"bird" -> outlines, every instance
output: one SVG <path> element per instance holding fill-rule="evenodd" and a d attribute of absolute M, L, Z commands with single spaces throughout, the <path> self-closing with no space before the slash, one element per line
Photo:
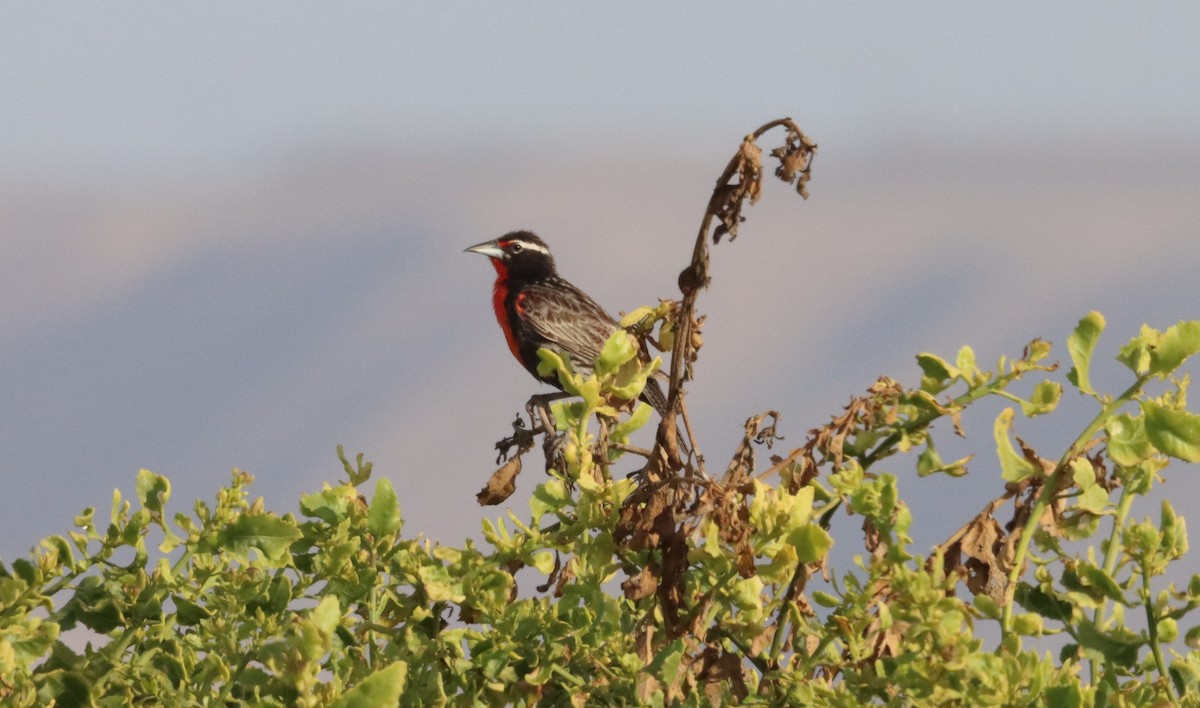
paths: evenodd
<path fill-rule="evenodd" d="M 469 247 L 465 251 L 488 256 L 497 274 L 493 290 L 493 308 L 510 350 L 519 363 L 536 378 L 561 390 L 562 386 L 555 371 L 543 376 L 538 373 L 539 349 L 544 348 L 569 356 L 577 371 L 588 373 L 607 340 L 620 326 L 603 308 L 584 292 L 558 274 L 554 257 L 545 242 L 530 230 L 508 232 L 499 238 Z M 662 415 L 667 412 L 667 398 L 659 381 L 651 376 L 640 397 Z"/>

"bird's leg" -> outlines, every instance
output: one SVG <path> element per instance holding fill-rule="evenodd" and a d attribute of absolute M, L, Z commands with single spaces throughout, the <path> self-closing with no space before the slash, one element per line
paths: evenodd
<path fill-rule="evenodd" d="M 556 422 L 548 404 L 571 395 L 561 391 L 548 394 L 542 394 L 531 396 L 526 405 L 526 410 L 531 422 L 531 427 L 541 429 L 543 433 L 549 436 L 555 436 Z"/>
<path fill-rule="evenodd" d="M 547 467 L 547 471 L 552 468 L 565 472 L 565 461 L 563 453 L 567 438 L 566 434 L 559 435 L 556 430 L 555 420 L 549 406 L 551 402 L 571 396 L 563 391 L 554 393 L 535 395 L 529 399 L 526 409 L 533 427 L 540 428 L 543 435 L 543 446 Z"/>

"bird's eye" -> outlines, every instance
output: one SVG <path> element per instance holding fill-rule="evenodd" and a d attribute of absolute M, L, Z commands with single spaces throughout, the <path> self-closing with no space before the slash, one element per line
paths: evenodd
<path fill-rule="evenodd" d="M 524 249 L 521 243 L 517 242 L 512 244 L 509 249 L 511 254 L 515 255 L 521 253 Z"/>

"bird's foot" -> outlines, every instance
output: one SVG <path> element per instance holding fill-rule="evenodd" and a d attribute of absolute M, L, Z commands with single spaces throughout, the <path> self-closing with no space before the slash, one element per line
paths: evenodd
<path fill-rule="evenodd" d="M 551 402 L 565 398 L 571 395 L 564 392 L 557 392 L 548 394 L 542 394 L 531 396 L 526 405 L 526 411 L 529 416 L 532 428 L 539 429 L 548 438 L 556 435 L 556 422 L 549 405 Z"/>

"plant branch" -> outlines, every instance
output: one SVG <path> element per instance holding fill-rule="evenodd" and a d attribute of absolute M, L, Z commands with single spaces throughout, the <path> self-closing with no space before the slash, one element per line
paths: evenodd
<path fill-rule="evenodd" d="M 736 223 L 741 220 L 740 209 L 746 198 L 756 201 L 761 185 L 761 151 L 754 145 L 757 138 L 776 127 L 787 126 L 788 138 L 784 146 L 773 153 L 781 162 L 776 174 L 787 181 L 798 180 L 798 189 L 803 197 L 807 195 L 805 187 L 817 147 L 789 117 L 767 122 L 745 138 L 737 153 L 732 157 L 718 179 L 703 216 L 693 249 L 691 263 L 680 274 L 678 282 L 683 298 L 680 308 L 676 313 L 676 335 L 671 354 L 671 365 L 667 409 L 660 427 L 659 440 L 666 440 L 668 421 L 682 410 L 682 385 L 686 368 L 695 358 L 698 342 L 693 341 L 695 337 L 695 307 L 700 291 L 708 286 L 711 279 L 708 272 L 709 258 L 708 240 L 715 218 L 721 217 L 725 230 L 713 233 L 714 243 L 724 233 L 729 232 L 731 240 L 736 236 Z M 703 461 L 698 457 L 698 468 L 703 472 Z M 738 182 L 731 184 L 735 176 L 739 176 Z"/>
<path fill-rule="evenodd" d="M 1104 406 L 1100 412 L 1080 435 L 1075 440 L 1061 458 L 1052 473 L 1046 477 L 1033 508 L 1026 520 L 1016 547 L 1012 565 L 1005 590 L 1005 600 L 1002 610 L 1001 627 L 1003 634 L 1008 635 L 1011 630 L 1012 610 L 1016 585 L 1020 577 L 1033 536 L 1045 511 L 1056 492 L 1057 487 L 1069 468 L 1069 464 L 1103 426 L 1111 415 L 1135 396 L 1150 378 L 1150 374 L 1143 374 L 1124 392 Z"/>
<path fill-rule="evenodd" d="M 1162 678 L 1171 699 L 1175 701 L 1176 697 L 1171 679 L 1167 671 L 1160 644 L 1157 626 L 1158 622 L 1153 609 L 1153 600 L 1150 588 L 1150 565 L 1148 561 L 1142 561 L 1141 576 L 1143 585 L 1144 605 L 1148 628 L 1149 642 L 1157 670 Z"/>

